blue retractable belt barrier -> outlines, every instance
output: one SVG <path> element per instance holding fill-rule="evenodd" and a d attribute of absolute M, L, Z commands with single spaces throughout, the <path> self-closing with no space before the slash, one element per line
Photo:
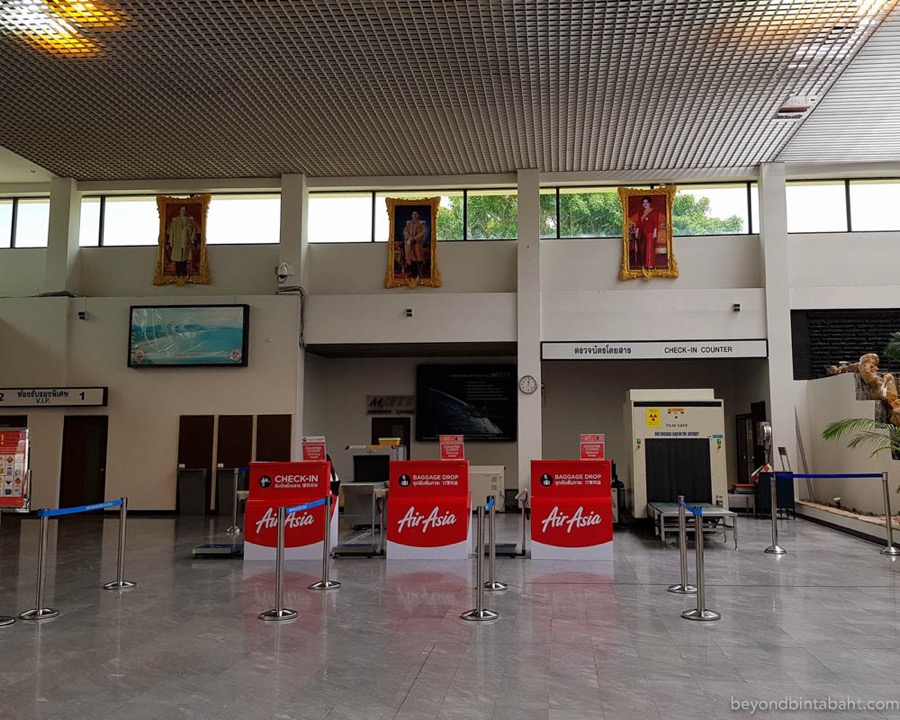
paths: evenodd
<path fill-rule="evenodd" d="M 485 510 L 489 510 L 493 507 L 495 500 L 493 496 L 485 506 Z"/>
<path fill-rule="evenodd" d="M 315 508 L 324 505 L 326 501 L 324 497 L 322 499 L 312 502 L 291 507 L 285 508 L 285 515 L 290 514 L 296 512 L 303 511 Z"/>
<path fill-rule="evenodd" d="M 681 502 L 686 511 L 690 512 L 695 516 L 702 516 L 702 506 L 693 506 L 685 502 Z"/>
<path fill-rule="evenodd" d="M 776 478 L 800 478 L 804 479 L 825 478 L 882 478 L 882 473 L 858 473 L 836 474 L 803 474 L 784 472 L 775 472 Z"/>
<path fill-rule="evenodd" d="M 54 517 L 73 514 L 107 508 L 118 507 L 122 505 L 122 499 L 118 500 L 83 506 L 64 508 L 53 510 L 47 509 L 37 510 L 38 517 Z"/>

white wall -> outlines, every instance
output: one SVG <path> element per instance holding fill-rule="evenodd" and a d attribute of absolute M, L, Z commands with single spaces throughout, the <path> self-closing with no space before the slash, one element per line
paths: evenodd
<path fill-rule="evenodd" d="M 207 297 L 206 302 L 245 303 L 251 305 L 249 363 L 247 368 L 180 368 L 128 369 L 127 361 L 128 306 L 160 300 L 146 297 L 91 298 L 86 320 L 76 318 L 82 299 L 52 298 L 0 300 L 0 345 L 4 354 L 3 386 L 109 386 L 109 407 L 82 409 L 29 409 L 27 413 L 32 431 L 33 500 L 36 507 L 56 507 L 58 496 L 63 418 L 67 415 L 108 415 L 109 429 L 105 492 L 109 499 L 127 495 L 132 510 L 174 509 L 179 415 L 205 414 L 294 414 L 296 410 L 299 299 L 291 296 L 247 296 Z M 168 302 L 184 302 L 178 296 Z"/>
<path fill-rule="evenodd" d="M 541 365 L 544 384 L 543 437 L 544 457 L 548 459 L 578 458 L 580 433 L 606 433 L 608 457 L 616 461 L 619 468 L 627 467 L 627 455 L 632 452 L 631 442 L 623 425 L 623 408 L 628 389 L 677 388 L 712 388 L 716 398 L 723 400 L 725 417 L 725 449 L 729 484 L 737 481 L 735 429 L 734 415 L 749 412 L 749 402 L 765 399 L 757 393 L 763 390 L 765 359 L 740 359 L 734 360 L 546 361 Z"/>
<path fill-rule="evenodd" d="M 878 400 L 856 401 L 855 378 L 853 374 L 848 373 L 814 380 L 807 382 L 808 397 L 810 473 L 875 473 L 890 472 L 891 503 L 898 503 L 896 491 L 900 481 L 900 464 L 886 452 L 870 458 L 871 448 L 847 449 L 847 440 L 825 441 L 820 434 L 827 424 L 840 419 L 856 417 L 873 419 Z M 862 513 L 883 514 L 883 485 L 880 479 L 845 479 L 835 480 L 813 479 L 813 499 L 830 504 L 836 496 L 842 497 L 842 508 L 853 508 Z"/>
<path fill-rule="evenodd" d="M 310 293 L 316 295 L 364 294 L 368 293 L 409 295 L 467 293 L 516 292 L 516 243 L 512 241 L 445 242 L 438 243 L 436 259 L 442 283 L 440 288 L 424 287 L 413 291 L 406 287 L 386 289 L 384 285 L 388 264 L 388 243 L 313 244 L 309 246 Z"/>
<path fill-rule="evenodd" d="M 342 478 L 352 478 L 352 459 L 343 449 L 350 444 L 368 444 L 370 439 L 370 421 L 366 413 L 366 395 L 415 395 L 416 366 L 424 362 L 456 364 L 497 362 L 515 362 L 513 358 L 378 358 L 374 359 L 328 359 L 327 364 L 327 390 L 326 433 L 331 455 Z M 506 487 L 517 487 L 517 465 L 516 442 L 467 442 L 465 448 L 466 459 L 473 465 L 502 465 L 506 467 Z M 438 442 L 413 442 L 410 449 L 410 459 L 439 459 Z M 415 417 L 411 423 L 412 437 L 415 438 Z"/>
<path fill-rule="evenodd" d="M 45 291 L 45 277 L 47 252 L 46 248 L 18 248 L 13 250 L 5 249 L 0 250 L 0 297 L 26 297 L 36 295 Z"/>
<path fill-rule="evenodd" d="M 102 248 L 81 248 L 80 253 L 80 293 L 87 296 L 111 297 L 140 295 L 155 298 L 173 295 L 173 285 L 154 286 L 153 282 L 158 252 L 156 247 L 106 247 Z M 177 289 L 177 293 L 185 302 L 211 295 L 251 294 L 255 295 L 274 294 L 278 288 L 273 270 L 278 264 L 278 245 L 214 245 L 207 247 L 208 261 L 212 283 L 208 285 L 189 284 Z"/>
<path fill-rule="evenodd" d="M 897 278 L 896 261 L 900 232 L 792 234 L 788 239 L 789 273 L 792 309 L 897 307 Z"/>

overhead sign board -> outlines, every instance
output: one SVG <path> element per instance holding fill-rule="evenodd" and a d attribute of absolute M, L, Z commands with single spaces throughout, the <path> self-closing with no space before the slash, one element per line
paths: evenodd
<path fill-rule="evenodd" d="M 767 357 L 767 340 L 691 340 L 686 341 L 637 341 L 615 342 L 542 342 L 542 360 L 596 360 L 663 359 Z"/>
<path fill-rule="evenodd" d="M 108 395 L 108 387 L 42 387 L 38 388 L 0 388 L 0 408 L 38 407 L 101 407 L 107 405 Z"/>

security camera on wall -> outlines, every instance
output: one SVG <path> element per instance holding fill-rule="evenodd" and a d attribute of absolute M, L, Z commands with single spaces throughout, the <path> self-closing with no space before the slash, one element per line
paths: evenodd
<path fill-rule="evenodd" d="M 293 266 L 289 263 L 285 262 L 281 262 L 275 269 L 276 278 L 279 284 L 283 284 L 294 272 Z"/>

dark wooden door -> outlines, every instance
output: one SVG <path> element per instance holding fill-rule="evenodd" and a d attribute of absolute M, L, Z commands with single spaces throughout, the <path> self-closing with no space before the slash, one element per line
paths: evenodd
<path fill-rule="evenodd" d="M 205 510 L 209 511 L 211 507 L 213 454 L 213 440 L 214 416 L 210 415 L 202 416 L 179 416 L 178 467 L 188 469 L 206 469 Z"/>
<path fill-rule="evenodd" d="M 257 420 L 256 449 L 255 459 L 260 462 L 269 461 L 289 461 L 291 457 L 291 415 L 258 415 Z"/>
<path fill-rule="evenodd" d="M 70 507 L 105 502 L 105 477 L 107 450 L 108 416 L 65 416 L 64 423 L 59 502 L 60 507 Z"/>
<path fill-rule="evenodd" d="M 28 427 L 27 415 L 0 415 L 0 428 L 8 428 L 23 429 Z"/>
<path fill-rule="evenodd" d="M 411 428 L 410 418 L 402 416 L 389 416 L 385 417 L 371 417 L 371 442 L 373 445 L 378 444 L 379 438 L 394 437 L 399 437 L 401 443 L 407 450 L 407 457 L 409 457 Z"/>
<path fill-rule="evenodd" d="M 770 460 L 766 456 L 766 450 L 764 440 L 759 428 L 759 423 L 763 422 L 767 420 L 767 413 L 765 400 L 751 403 L 751 410 L 753 437 L 753 461 L 754 469 L 761 466 Z"/>
<path fill-rule="evenodd" d="M 748 413 L 736 415 L 735 419 L 736 425 L 737 457 L 737 475 L 739 484 L 749 484 L 751 474 L 756 467 L 753 463 L 753 438 L 752 415 Z"/>

